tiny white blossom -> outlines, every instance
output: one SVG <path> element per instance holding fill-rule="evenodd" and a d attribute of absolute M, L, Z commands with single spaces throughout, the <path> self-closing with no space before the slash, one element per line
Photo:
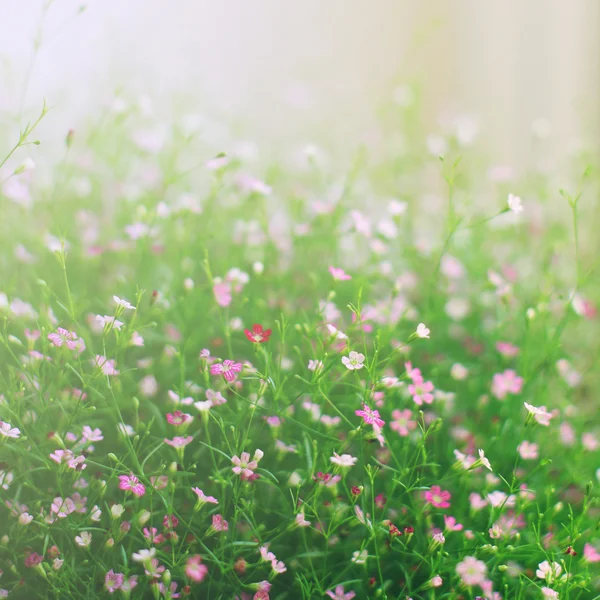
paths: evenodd
<path fill-rule="evenodd" d="M 135 307 L 126 300 L 120 298 L 114 294 L 113 299 L 117 306 L 124 308 L 126 310 L 135 310 Z"/>
<path fill-rule="evenodd" d="M 358 459 L 348 454 L 338 455 L 335 451 L 334 454 L 330 459 L 331 462 L 341 467 L 351 467 L 356 463 Z"/>
<path fill-rule="evenodd" d="M 416 334 L 419 338 L 428 339 L 429 339 L 430 335 L 430 330 L 426 327 L 424 323 L 419 323 L 416 330 Z"/>
<path fill-rule="evenodd" d="M 510 210 L 516 214 L 522 213 L 523 209 L 521 198 L 512 194 L 509 194 L 507 202 Z"/>
<path fill-rule="evenodd" d="M 364 364 L 365 357 L 362 353 L 358 353 L 354 351 L 351 351 L 348 357 L 342 357 L 342 363 L 350 370 L 359 370 L 363 368 Z"/>
<path fill-rule="evenodd" d="M 79 546 L 83 547 L 87 547 L 91 544 L 92 538 L 92 534 L 85 531 L 81 533 L 81 536 L 77 536 L 75 537 L 75 541 Z"/>

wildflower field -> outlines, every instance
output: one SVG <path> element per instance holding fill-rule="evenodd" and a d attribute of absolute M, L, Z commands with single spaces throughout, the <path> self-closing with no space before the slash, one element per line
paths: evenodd
<path fill-rule="evenodd" d="M 542 160 L 525 170 L 488 162 L 464 123 L 422 124 L 418 101 L 384 104 L 374 145 L 349 140 L 344 157 L 301 139 L 289 152 L 270 153 L 231 134 L 221 149 L 203 142 L 204 123 L 192 115 L 157 124 L 145 105 L 123 95 L 85 127 L 65 133 L 63 156 L 53 157 L 49 174 L 41 175 L 44 139 L 37 137 L 37 119 L 52 119 L 45 109 L 17 132 L 11 121 L 0 129 L 0 175 L 0 598 L 200 598 L 212 600 L 390 599 L 600 599 L 598 360 L 598 157 L 583 145 L 546 167 Z"/>

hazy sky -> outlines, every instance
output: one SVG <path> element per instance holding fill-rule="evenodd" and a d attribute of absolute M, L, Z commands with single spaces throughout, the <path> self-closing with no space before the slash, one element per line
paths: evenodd
<path fill-rule="evenodd" d="M 176 95 L 185 96 L 188 110 L 202 112 L 210 106 L 246 123 L 251 134 L 265 138 L 287 133 L 300 136 L 321 120 L 344 137 L 367 126 L 379 99 L 392 90 L 392 83 L 418 76 L 424 87 L 425 111 L 435 131 L 437 117 L 443 113 L 476 113 L 493 150 L 504 160 L 522 151 L 533 120 L 541 116 L 550 120 L 560 143 L 598 125 L 597 109 L 600 84 L 600 3 L 590 0 L 573 3 L 561 0 L 499 1 L 459 0 L 419 3 L 406 0 L 305 0 L 300 3 L 277 0 L 54 0 L 43 21 L 41 49 L 32 63 L 32 46 L 42 15 L 43 0 L 0 0 L 0 108 L 18 108 L 29 68 L 33 63 L 25 103 L 36 106 L 44 95 L 56 109 L 52 118 L 57 129 L 76 123 L 81 115 L 91 114 L 110 99 L 118 85 L 138 94 L 146 93 L 158 102 Z"/>

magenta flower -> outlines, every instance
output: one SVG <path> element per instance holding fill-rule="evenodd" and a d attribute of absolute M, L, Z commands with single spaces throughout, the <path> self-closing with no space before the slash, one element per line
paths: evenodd
<path fill-rule="evenodd" d="M 77 348 L 77 344 L 75 340 L 79 339 L 76 333 L 59 327 L 56 332 L 48 334 L 48 338 L 52 344 L 56 347 L 62 347 L 64 344 L 68 349 L 73 350 Z"/>
<path fill-rule="evenodd" d="M 432 505 L 437 508 L 450 508 L 450 501 L 451 496 L 450 492 L 443 490 L 438 486 L 432 486 L 431 489 L 425 492 L 425 497 L 426 501 Z"/>
<path fill-rule="evenodd" d="M 231 360 L 225 360 L 221 363 L 216 363 L 210 366 L 210 375 L 223 375 L 226 381 L 231 382 L 236 379 L 236 374 L 242 371 L 242 363 L 237 363 Z"/>
<path fill-rule="evenodd" d="M 123 583 L 124 579 L 124 575 L 121 573 L 115 573 L 112 569 L 106 573 L 105 578 L 105 587 L 108 592 L 112 594 L 118 589 L 120 588 Z"/>
<path fill-rule="evenodd" d="M 381 418 L 378 411 L 369 407 L 365 404 L 363 404 L 362 410 L 355 411 L 356 415 L 363 418 L 364 423 L 367 424 L 374 425 L 381 428 L 386 423 Z"/>
<path fill-rule="evenodd" d="M 192 420 L 192 416 L 188 414 L 178 410 L 173 413 L 167 413 L 166 418 L 168 423 L 175 426 L 179 426 L 184 424 L 191 420 Z"/>
<path fill-rule="evenodd" d="M 146 490 L 144 485 L 140 483 L 138 478 L 132 474 L 128 475 L 123 475 L 119 476 L 119 489 L 126 491 L 131 491 L 135 495 L 139 497 L 143 496 L 145 494 Z"/>

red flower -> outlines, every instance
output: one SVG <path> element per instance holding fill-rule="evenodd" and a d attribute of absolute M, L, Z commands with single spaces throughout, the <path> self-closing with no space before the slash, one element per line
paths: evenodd
<path fill-rule="evenodd" d="M 244 332 L 249 341 L 255 343 L 263 343 L 269 341 L 272 330 L 270 329 L 264 330 L 261 324 L 254 324 L 251 331 L 247 329 L 244 330 Z"/>

